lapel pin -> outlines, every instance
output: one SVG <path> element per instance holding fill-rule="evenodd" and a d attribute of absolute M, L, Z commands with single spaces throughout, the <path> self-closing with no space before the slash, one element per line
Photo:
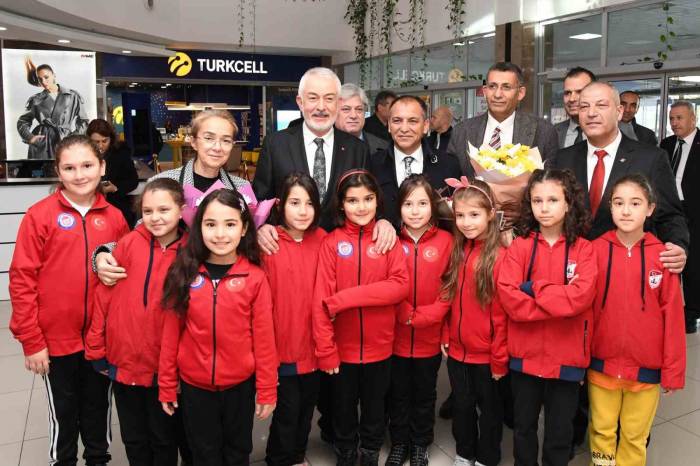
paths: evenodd
<path fill-rule="evenodd" d="M 620 164 L 621 163 L 623 163 L 627 160 L 624 158 L 623 158 L 619 159 Z"/>

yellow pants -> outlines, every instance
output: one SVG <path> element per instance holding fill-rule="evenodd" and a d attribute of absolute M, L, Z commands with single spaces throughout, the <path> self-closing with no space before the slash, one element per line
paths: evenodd
<path fill-rule="evenodd" d="M 591 418 L 589 430 L 591 457 L 591 465 L 598 466 L 644 466 L 646 462 L 646 443 L 658 404 L 660 391 L 658 386 L 636 392 L 623 389 L 611 390 L 589 383 L 589 394 Z M 617 434 L 619 421 L 620 429 L 619 444 Z"/>

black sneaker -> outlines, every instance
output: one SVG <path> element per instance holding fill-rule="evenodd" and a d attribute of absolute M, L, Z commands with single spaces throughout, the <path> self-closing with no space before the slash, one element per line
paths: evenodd
<path fill-rule="evenodd" d="M 392 446 L 389 455 L 385 463 L 385 466 L 401 466 L 408 460 L 409 456 L 409 446 L 405 444 L 397 444 Z"/>
<path fill-rule="evenodd" d="M 355 466 L 357 458 L 357 452 L 355 449 L 351 449 L 347 450 L 336 448 L 335 450 L 337 458 L 336 466 Z"/>
<path fill-rule="evenodd" d="M 360 448 L 360 466 L 378 466 L 379 454 L 379 450 L 372 450 Z"/>
<path fill-rule="evenodd" d="M 429 462 L 429 456 L 427 447 L 417 446 L 413 445 L 410 450 L 410 466 L 428 466 Z"/>

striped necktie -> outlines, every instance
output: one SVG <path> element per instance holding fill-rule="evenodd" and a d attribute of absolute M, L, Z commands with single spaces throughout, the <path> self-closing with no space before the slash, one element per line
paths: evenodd
<path fill-rule="evenodd" d="M 493 134 L 489 143 L 489 146 L 495 150 L 498 150 L 501 146 L 500 133 L 501 131 L 499 127 L 496 127 L 493 132 Z"/>

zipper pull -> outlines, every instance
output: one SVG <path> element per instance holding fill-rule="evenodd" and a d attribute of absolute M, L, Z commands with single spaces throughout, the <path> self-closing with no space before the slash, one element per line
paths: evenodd
<path fill-rule="evenodd" d="M 628 254 L 627 254 L 629 259 L 630 258 L 632 257 L 631 250 L 632 252 L 632 248 L 631 247 L 627 247 Z"/>

